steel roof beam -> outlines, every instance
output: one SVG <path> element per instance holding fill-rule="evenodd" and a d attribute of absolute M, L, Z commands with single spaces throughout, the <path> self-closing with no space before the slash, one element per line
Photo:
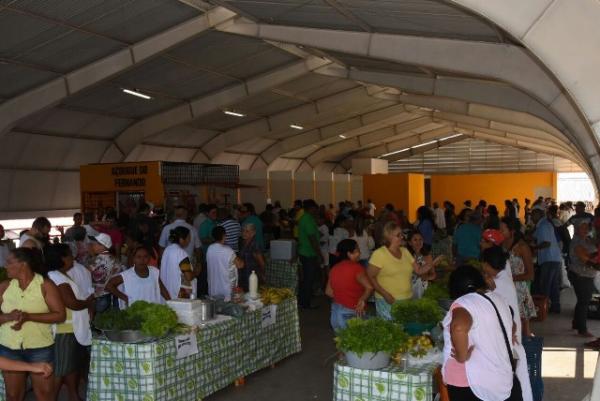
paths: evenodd
<path fill-rule="evenodd" d="M 316 68 L 323 66 L 330 61 L 314 57 L 271 71 L 248 80 L 243 83 L 234 85 L 207 96 L 201 97 L 182 105 L 159 113 L 139 121 L 121 133 L 115 140 L 115 146 L 120 152 L 124 159 L 134 150 L 137 145 L 142 143 L 144 139 L 175 126 L 189 122 L 201 116 L 238 102 L 246 98 L 305 75 Z M 214 144 L 214 137 L 202 148 L 203 152 L 210 148 L 210 144 Z M 223 133 L 216 136 L 220 137 L 227 133 Z M 216 153 L 209 155 L 214 158 Z"/>
<path fill-rule="evenodd" d="M 369 92 L 367 88 L 360 86 L 358 87 L 343 91 L 317 100 L 309 104 L 301 105 L 273 115 L 265 117 L 249 123 L 229 130 L 215 137 L 203 147 L 203 151 L 212 158 L 225 151 L 231 146 L 256 137 L 267 136 L 278 132 L 295 131 L 289 127 L 292 123 L 305 124 L 313 122 L 329 114 L 335 113 L 347 106 L 348 102 L 363 96 L 368 96 Z"/>
<path fill-rule="evenodd" d="M 207 30 L 229 21 L 238 15 L 222 7 L 217 7 L 198 17 L 189 20 L 101 59 L 84 66 L 42 85 L 6 101 L 0 105 L 0 136 L 4 135 L 11 128 L 22 119 L 34 113 L 55 105 L 70 96 L 110 78 L 151 58 Z"/>
<path fill-rule="evenodd" d="M 577 111 L 569 101 L 569 96 L 528 53 L 526 49 L 512 45 L 389 34 L 348 31 L 258 24 L 245 20 L 239 20 L 222 28 L 227 32 L 287 43 L 291 43 L 355 55 L 453 72 L 474 77 L 487 77 L 506 82 L 528 93 L 550 109 L 571 127 L 579 126 L 583 129 L 572 130 L 589 159 L 595 156 L 595 167 L 600 174 L 599 144 L 589 129 L 588 121 L 583 121 Z"/>

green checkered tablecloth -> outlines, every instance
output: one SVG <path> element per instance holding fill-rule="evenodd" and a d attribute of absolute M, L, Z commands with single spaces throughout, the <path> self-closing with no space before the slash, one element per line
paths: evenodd
<path fill-rule="evenodd" d="M 334 367 L 334 401 L 431 401 L 433 397 L 433 374 L 438 364 L 427 365 L 417 368 L 409 368 L 405 370 L 393 366 L 379 370 L 367 370 L 353 368 L 342 363 L 336 363 Z"/>
<path fill-rule="evenodd" d="M 297 302 L 295 298 L 285 300 L 277 306 L 275 324 L 261 328 L 262 311 L 249 312 L 239 319 L 233 319 L 207 326 L 198 330 L 196 337 L 199 350 L 197 354 L 177 359 L 175 336 L 169 336 L 153 342 L 138 344 L 126 344 L 93 339 L 87 399 L 89 401 L 197 401 L 231 384 L 237 379 L 269 366 L 301 350 Z M 4 401 L 4 383 L 0 382 L 0 400 Z"/>
<path fill-rule="evenodd" d="M 266 263 L 265 270 L 267 285 L 279 288 L 291 288 L 296 292 L 298 284 L 298 264 L 297 260 L 292 261 L 282 260 L 267 260 Z"/>

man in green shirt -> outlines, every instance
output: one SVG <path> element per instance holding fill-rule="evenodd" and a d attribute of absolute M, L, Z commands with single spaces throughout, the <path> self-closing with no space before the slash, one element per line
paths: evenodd
<path fill-rule="evenodd" d="M 314 200 L 310 199 L 303 202 L 303 206 L 304 212 L 298 223 L 298 253 L 302 268 L 302 279 L 300 283 L 300 289 L 299 296 L 300 306 L 306 309 L 314 308 L 311 304 L 312 291 L 312 287 L 316 273 L 322 264 L 322 255 L 320 251 L 319 240 L 320 235 L 316 221 L 316 217 L 318 210 L 318 206 Z"/>

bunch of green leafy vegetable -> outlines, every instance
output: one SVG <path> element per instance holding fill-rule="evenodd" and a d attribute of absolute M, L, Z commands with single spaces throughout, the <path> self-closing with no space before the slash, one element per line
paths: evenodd
<path fill-rule="evenodd" d="M 360 356 L 364 353 L 368 352 L 375 353 L 379 352 L 394 353 L 405 345 L 408 340 L 408 334 L 404 332 L 401 325 L 379 318 L 375 318 L 366 320 L 354 318 L 347 321 L 347 327 L 338 331 L 335 341 L 338 349 L 344 352 L 354 352 Z"/>
<path fill-rule="evenodd" d="M 107 311 L 96 315 L 93 322 L 95 327 L 101 330 L 139 330 L 141 327 L 141 322 L 124 311 L 122 311 L 115 309 L 111 309 Z"/>
<path fill-rule="evenodd" d="M 175 328 L 178 324 L 178 319 L 176 314 L 172 309 L 165 305 L 156 304 L 143 301 L 136 301 L 127 309 L 127 313 L 141 321 L 141 329 L 144 334 L 155 337 L 162 337 Z"/>
<path fill-rule="evenodd" d="M 423 298 L 431 299 L 436 301 L 442 299 L 449 299 L 450 297 L 449 292 L 447 286 L 440 282 L 434 282 L 429 284 L 426 290 L 424 291 Z"/>
<path fill-rule="evenodd" d="M 112 309 L 108 311 L 97 315 L 94 320 L 94 326 L 99 329 L 104 330 L 141 330 L 144 335 L 155 337 L 161 337 L 173 330 L 178 326 L 178 321 L 176 313 L 167 306 L 163 305 L 150 303 L 143 301 L 136 301 L 128 308 L 124 310 L 120 310 Z"/>
<path fill-rule="evenodd" d="M 438 323 L 443 318 L 443 314 L 441 309 L 436 301 L 428 298 L 422 298 L 415 300 L 409 300 L 397 302 L 392 305 L 391 312 L 394 321 L 401 324 L 411 323 L 432 324 Z"/>

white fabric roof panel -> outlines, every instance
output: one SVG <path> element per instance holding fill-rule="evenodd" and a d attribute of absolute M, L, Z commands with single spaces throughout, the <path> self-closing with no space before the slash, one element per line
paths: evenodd
<path fill-rule="evenodd" d="M 245 79 L 298 60 L 296 56 L 278 49 L 260 40 L 214 31 L 208 31 L 196 38 L 168 51 L 168 55 L 182 61 L 214 71 L 241 79 Z"/>
<path fill-rule="evenodd" d="M 351 22 L 321 0 L 275 1 L 236 0 L 227 2 L 231 5 L 263 21 L 267 21 L 271 23 L 296 25 L 300 24 L 312 27 L 324 27 L 328 26 L 334 29 L 338 29 L 351 30 L 360 29 L 359 26 Z"/>
<path fill-rule="evenodd" d="M 115 116 L 121 118 L 140 118 L 157 113 L 161 111 L 175 106 L 181 102 L 177 100 L 160 97 L 155 97 L 150 100 L 146 100 L 123 93 L 120 87 L 109 84 L 104 84 L 68 98 L 63 104 L 82 110 L 87 110 L 91 112 L 103 113 Z"/>
<path fill-rule="evenodd" d="M 0 98 L 9 98 L 17 95 L 33 87 L 35 87 L 49 81 L 58 76 L 57 74 L 37 69 L 29 68 L 23 65 L 16 65 L 0 59 Z"/>
<path fill-rule="evenodd" d="M 37 19 L 33 17 L 9 10 L 4 9 L 0 9 L 0 36 L 2 39 L 0 42 L 0 56 L 8 58 L 25 53 L 34 48 L 39 46 L 41 42 L 52 40 L 68 32 L 68 28 L 55 25 L 48 21 Z"/>
<path fill-rule="evenodd" d="M 285 84 L 278 87 L 278 89 L 288 92 L 292 94 L 304 97 L 311 100 L 316 100 L 330 95 L 359 86 L 356 83 L 348 80 L 310 73 L 303 77 Z"/>
<path fill-rule="evenodd" d="M 260 117 L 250 114 L 246 114 L 244 117 L 237 117 L 224 114 L 223 111 L 219 110 L 205 115 L 188 124 L 196 128 L 220 131 L 225 131 L 232 128 L 249 123 Z M 244 110 L 247 113 L 249 112 Z"/>
<path fill-rule="evenodd" d="M 438 1 L 410 0 L 397 1 L 389 0 L 379 0 L 375 8 L 372 1 L 364 0 L 339 0 L 339 3 L 354 15 L 370 26 L 377 32 L 411 34 L 423 36 L 435 36 L 474 40 L 494 41 L 498 40 L 495 30 L 481 19 Z"/>
<path fill-rule="evenodd" d="M 93 31 L 115 37 L 124 42 L 131 43 L 137 42 L 152 35 L 163 31 L 179 23 L 199 15 L 199 11 L 178 1 L 154 0 L 137 0 L 131 1 L 113 0 L 102 6 L 106 11 L 97 9 L 92 12 L 96 17 L 104 12 L 109 11 L 106 15 L 93 21 L 88 22 L 85 27 Z"/>
<path fill-rule="evenodd" d="M 218 164 L 237 164 L 241 170 L 246 170 L 251 168 L 253 162 L 256 160 L 257 156 L 253 155 L 238 154 L 232 153 L 226 152 L 228 153 L 222 153 L 218 155 L 214 158 L 212 162 Z"/>
<path fill-rule="evenodd" d="M 18 124 L 15 130 L 21 130 L 37 133 L 42 132 L 50 134 L 68 135 L 75 137 L 81 137 L 107 139 L 113 138 L 134 121 L 130 119 L 113 117 L 57 107 L 36 114 Z"/>
<path fill-rule="evenodd" d="M 268 139 L 262 138 L 253 138 L 253 139 L 246 141 L 240 143 L 234 146 L 229 147 L 228 150 L 235 153 L 238 152 L 243 153 L 258 154 L 263 151 L 276 141 Z"/>
<path fill-rule="evenodd" d="M 250 111 L 256 115 L 266 116 L 275 114 L 291 108 L 299 106 L 305 103 L 303 100 L 283 95 L 270 91 L 249 98 L 232 106 L 233 110 L 246 111 Z"/>
<path fill-rule="evenodd" d="M 206 130 L 200 129 L 185 125 L 181 125 L 162 132 L 156 135 L 149 137 L 144 140 L 144 143 L 157 145 L 168 146 L 200 147 L 219 133 L 218 131 Z"/>
<path fill-rule="evenodd" d="M 123 48 L 122 44 L 113 40 L 77 31 L 71 31 L 44 42 L 43 46 L 32 49 L 27 52 L 16 57 L 17 60 L 39 65 L 55 71 L 65 73 L 115 52 Z"/>
<path fill-rule="evenodd" d="M 236 83 L 236 81 L 218 74 L 211 73 L 197 69 L 160 57 L 151 60 L 117 77 L 113 82 L 118 85 L 128 88 L 136 89 L 151 95 L 154 92 L 167 95 L 179 99 L 188 99 L 203 95 L 232 84 Z"/>
<path fill-rule="evenodd" d="M 6 181 L 11 183 L 8 192 L 8 201 L 6 207 L 2 211 L 28 211 L 78 208 L 80 203 L 79 184 L 79 172 L 73 172 L 28 171 L 14 171 L 11 178 Z M 35 185 L 31 184 L 35 181 Z"/>
<path fill-rule="evenodd" d="M 161 160 L 168 161 L 187 162 L 191 161 L 194 155 L 197 151 L 196 149 L 186 148 L 179 148 L 163 146 L 147 145 L 138 145 L 131 154 L 127 157 L 126 161 L 130 162 L 139 161 L 144 161 Z"/>

